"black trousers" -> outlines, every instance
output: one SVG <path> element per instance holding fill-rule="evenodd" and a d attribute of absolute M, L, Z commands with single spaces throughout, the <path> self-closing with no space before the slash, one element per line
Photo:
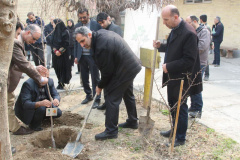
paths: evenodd
<path fill-rule="evenodd" d="M 123 99 L 125 103 L 127 111 L 128 117 L 127 122 L 132 123 L 136 123 L 138 119 L 137 116 L 136 105 L 135 101 L 135 97 L 133 93 L 133 80 L 129 80 L 131 81 L 128 81 L 119 86 L 111 92 L 109 94 L 105 95 L 106 113 L 105 125 L 106 129 L 105 131 L 110 134 L 117 134 L 118 132 L 118 128 L 119 110 L 119 106 L 122 100 Z"/>
<path fill-rule="evenodd" d="M 86 97 L 89 98 L 93 96 L 95 96 L 96 92 L 96 87 L 98 83 L 100 80 L 99 72 L 98 68 L 95 63 L 92 57 L 93 56 L 87 55 L 83 55 L 80 60 L 80 72 L 83 84 L 84 90 L 85 94 L 86 92 Z M 91 73 L 92 85 L 92 89 L 90 88 L 89 79 L 89 72 Z M 101 95 L 100 95 L 96 97 L 98 98 L 96 99 L 100 99 Z"/>
<path fill-rule="evenodd" d="M 30 50 L 32 54 L 34 62 L 36 66 L 41 65 L 45 66 L 44 63 L 44 55 L 43 48 L 42 44 L 35 44 L 32 46 L 30 46 Z"/>
<path fill-rule="evenodd" d="M 46 115 L 46 107 L 42 106 L 40 107 L 35 110 L 33 118 L 30 124 L 30 127 L 35 129 L 36 128 L 41 126 L 42 121 L 46 118 L 47 118 Z M 61 116 L 62 115 L 62 111 L 58 108 L 57 111 L 57 116 L 53 116 L 53 118 L 57 118 Z M 53 108 L 57 108 L 57 107 L 53 106 Z"/>
<path fill-rule="evenodd" d="M 186 133 L 188 125 L 188 113 L 187 98 L 182 104 L 180 107 L 178 123 L 177 127 L 176 138 L 177 139 L 181 141 L 185 141 L 186 137 Z M 180 83 L 175 83 L 173 84 L 169 84 L 167 87 L 168 98 L 169 106 L 172 108 L 178 101 L 180 87 Z M 174 126 L 175 120 L 176 115 L 177 107 L 172 111 L 171 112 L 173 122 L 173 126 Z M 185 90 L 188 87 L 184 87 Z M 181 93 L 184 94 L 184 93 L 185 92 Z"/>

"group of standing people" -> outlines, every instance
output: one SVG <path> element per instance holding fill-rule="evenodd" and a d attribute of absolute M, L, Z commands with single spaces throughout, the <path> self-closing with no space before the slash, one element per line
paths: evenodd
<path fill-rule="evenodd" d="M 136 76 L 141 70 L 141 62 L 133 52 L 123 38 L 122 30 L 110 20 L 109 15 L 103 12 L 98 14 L 97 21 L 89 18 L 89 14 L 87 9 L 78 9 L 78 15 L 79 21 L 75 26 L 73 20 L 68 20 L 68 25 L 67 27 L 61 19 L 56 19 L 52 18 L 50 23 L 44 29 L 48 47 L 52 54 L 52 64 L 58 79 L 58 84 L 57 89 L 62 89 L 64 85 L 69 83 L 71 78 L 71 68 L 74 64 L 79 64 L 80 72 L 80 81 L 82 80 L 84 91 L 87 97 L 80 103 L 85 104 L 93 100 L 93 98 L 96 94 L 96 99 L 92 108 L 106 109 L 105 130 L 100 133 L 95 135 L 95 140 L 104 140 L 118 137 L 118 127 L 136 129 L 138 128 L 138 120 L 134 94 L 133 93 L 133 81 Z M 180 85 L 180 79 L 184 80 L 182 103 L 180 108 L 179 119 L 177 127 L 175 146 L 184 145 L 186 140 L 186 135 L 188 119 L 187 95 L 191 95 L 192 104 L 201 103 L 202 81 L 202 77 L 205 69 L 208 65 L 207 58 L 211 40 L 210 33 L 204 25 L 199 25 L 197 16 L 191 16 L 187 17 L 186 21 L 180 18 L 178 9 L 172 5 L 168 5 L 162 9 L 162 13 L 163 22 L 171 31 L 166 44 L 163 44 L 158 41 L 153 41 L 153 47 L 157 48 L 159 52 L 165 52 L 164 62 L 162 66 L 163 72 L 163 86 L 167 86 L 168 99 L 174 126 L 176 111 L 174 107 L 178 100 Z M 31 11 L 28 15 L 31 23 L 28 27 L 32 26 L 32 30 L 28 29 L 20 35 L 27 44 L 34 43 L 32 50 L 37 55 L 42 53 L 37 53 L 35 46 L 39 47 L 40 42 L 44 43 L 44 40 L 39 41 L 41 30 L 36 16 Z M 43 96 L 46 89 L 38 85 L 49 83 L 53 87 L 52 80 L 48 81 L 37 72 L 35 77 L 31 75 L 37 84 L 33 85 L 33 80 L 26 82 L 24 86 L 29 90 L 34 87 L 39 89 L 40 95 L 35 98 Z M 119 106 L 123 98 L 126 106 L 128 117 L 125 123 L 118 124 Z M 216 38 L 219 34 L 220 26 L 220 21 L 217 17 L 215 33 L 212 33 L 213 41 L 215 47 L 220 47 L 222 36 L 220 33 L 220 38 Z M 45 108 L 51 106 L 51 103 L 40 103 L 28 104 L 43 113 L 40 108 L 45 105 Z M 60 98 L 53 88 L 52 93 L 55 97 L 54 106 L 58 106 Z M 104 92 L 105 103 L 99 107 L 102 89 Z M 166 137 L 170 136 L 171 130 L 159 133 Z M 200 111 L 203 109 L 191 106 L 192 111 Z M 216 57 L 213 63 L 219 66 L 220 60 Z M 89 74 L 91 75 L 92 85 L 92 89 L 89 84 Z M 36 127 L 32 125 L 33 129 L 38 130 L 39 122 Z M 38 65 L 37 60 L 35 64 L 44 70 L 40 65 L 41 59 Z M 45 23 L 40 18 L 41 25 Z M 59 111 L 59 117 L 62 112 Z M 198 73 L 202 70 L 202 74 Z M 21 114 L 23 114 L 24 106 Z M 30 64 L 25 62 L 28 66 Z M 18 47 L 22 49 L 22 46 Z M 216 54 L 218 49 L 216 48 Z M 23 104 L 24 102 L 18 103 Z"/>

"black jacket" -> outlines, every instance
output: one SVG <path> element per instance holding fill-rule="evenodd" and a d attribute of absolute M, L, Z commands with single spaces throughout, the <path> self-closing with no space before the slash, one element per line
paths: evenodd
<path fill-rule="evenodd" d="M 41 17 L 35 16 L 36 20 L 35 21 L 31 21 L 28 19 L 27 18 L 26 22 L 28 25 L 31 24 L 37 24 L 40 28 L 44 28 L 44 24 L 45 26 L 43 19 L 39 18 Z M 42 44 L 42 38 L 40 38 L 33 44 Z M 43 40 L 44 38 L 43 42 L 45 43 L 46 41 L 43 33 Z"/>
<path fill-rule="evenodd" d="M 51 37 L 53 33 L 53 25 L 50 23 L 44 27 L 44 34 L 46 38 L 46 44 L 49 45 L 51 44 Z"/>
<path fill-rule="evenodd" d="M 188 88 L 190 83 L 192 83 L 193 78 L 194 80 L 194 84 L 199 84 L 192 87 L 191 88 L 189 93 L 193 95 L 194 94 L 200 93 L 202 90 L 202 79 L 200 71 L 200 62 L 199 57 L 197 37 L 196 32 L 193 27 L 188 24 L 183 20 L 182 21 L 177 29 L 173 30 L 172 31 L 172 36 L 170 35 L 167 40 L 167 44 L 162 44 L 160 48 L 159 47 L 159 52 L 166 52 L 165 56 L 165 60 L 164 63 L 166 63 L 166 67 L 168 71 L 168 73 L 163 73 L 163 87 L 167 85 L 170 85 L 179 84 L 180 79 L 184 79 L 184 91 Z M 170 39 L 171 36 L 171 41 Z"/>
<path fill-rule="evenodd" d="M 72 22 L 72 26 L 71 27 L 67 26 L 67 30 L 69 31 L 69 47 L 72 48 L 74 47 L 74 40 L 73 36 L 75 29 L 73 20 L 69 19 L 71 20 L 67 20 Z"/>
<path fill-rule="evenodd" d="M 25 81 L 23 85 L 20 93 L 15 105 L 15 113 L 18 118 L 27 125 L 31 122 L 34 115 L 35 109 L 35 103 L 39 101 L 39 91 L 38 84 L 32 79 L 30 78 L 26 81 Z M 49 79 L 49 83 L 48 81 L 50 93 L 53 99 L 58 99 L 60 102 L 60 97 L 56 89 L 55 89 L 53 80 L 50 77 Z M 47 90 L 47 86 L 45 86 L 46 96 L 47 94 L 47 99 L 50 100 Z"/>
<path fill-rule="evenodd" d="M 218 24 L 217 22 L 215 29 L 215 33 L 212 33 L 213 42 L 216 42 L 221 43 L 223 41 L 224 27 L 222 23 L 220 21 Z"/>
<path fill-rule="evenodd" d="M 122 37 L 123 37 L 123 33 L 121 28 L 119 28 L 121 27 L 117 25 L 112 22 L 106 29 L 110 31 L 112 31 L 118 34 Z"/>
<path fill-rule="evenodd" d="M 94 53 L 93 56 L 95 62 L 99 69 L 101 73 L 101 79 L 98 84 L 98 88 L 105 88 L 105 95 L 109 94 L 115 88 L 127 81 L 134 79 L 136 75 L 140 72 L 141 68 L 141 63 L 139 59 L 133 52 L 123 38 L 114 32 L 105 30 L 106 29 L 102 29 L 96 32 L 93 32 L 92 39 L 92 43 L 91 45 Z"/>
<path fill-rule="evenodd" d="M 82 55 L 83 48 L 81 46 L 75 39 L 74 42 L 74 57 L 78 59 L 78 63 L 79 62 Z M 101 27 L 96 21 L 91 19 L 90 22 L 90 30 L 93 31 L 99 31 L 97 30 L 101 29 Z M 80 22 L 76 24 L 75 27 L 76 28 L 83 26 L 84 25 Z M 92 49 L 91 51 L 90 49 L 90 54 L 93 55 Z"/>

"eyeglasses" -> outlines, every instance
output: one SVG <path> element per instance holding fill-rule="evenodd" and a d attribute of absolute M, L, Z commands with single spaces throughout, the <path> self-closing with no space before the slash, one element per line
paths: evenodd
<path fill-rule="evenodd" d="M 83 17 L 79 17 L 79 19 L 86 19 L 88 17 L 84 16 Z"/>
<path fill-rule="evenodd" d="M 34 38 L 32 33 L 30 32 L 31 35 L 34 41 L 37 41 L 39 39 Z"/>

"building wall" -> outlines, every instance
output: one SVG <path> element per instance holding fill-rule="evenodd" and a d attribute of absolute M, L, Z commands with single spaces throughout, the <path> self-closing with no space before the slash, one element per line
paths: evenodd
<path fill-rule="evenodd" d="M 205 14 L 208 16 L 208 21 L 207 21 L 209 26 L 212 27 L 214 19 L 216 16 L 220 16 L 222 22 L 224 26 L 224 37 L 222 45 L 232 47 L 236 47 L 240 50 L 240 20 L 239 16 L 240 14 L 240 0 L 214 0 L 210 3 L 188 4 L 184 4 L 184 0 L 176 0 L 174 4 L 179 9 L 180 15 L 183 19 L 187 19 L 185 18 L 190 15 L 195 15 L 200 18 L 200 15 Z M 161 21 L 159 33 L 160 33 L 159 39 L 165 39 L 165 36 L 170 33 L 170 29 L 168 29 L 162 22 L 162 18 Z"/>
<path fill-rule="evenodd" d="M 47 4 L 41 4 L 40 1 L 32 0 L 18 0 L 18 2 L 17 13 L 22 23 L 24 24 L 26 23 L 27 15 L 28 12 L 32 12 L 37 16 L 41 17 L 44 21 L 46 25 L 47 24 L 51 21 L 48 19 L 52 16 L 54 16 L 57 18 L 59 18 L 66 22 L 67 19 L 73 19 L 76 24 L 77 21 L 77 16 L 76 11 L 75 11 L 71 13 L 70 12 L 66 12 L 66 9 L 62 7 L 61 8 L 57 8 L 58 5 L 54 5 L 56 2 L 49 0 L 48 1 L 50 2 L 46 5 Z"/>

